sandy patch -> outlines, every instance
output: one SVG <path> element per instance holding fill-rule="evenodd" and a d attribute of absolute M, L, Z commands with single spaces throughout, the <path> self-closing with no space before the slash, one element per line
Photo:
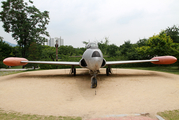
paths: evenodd
<path fill-rule="evenodd" d="M 105 76 L 105 69 L 101 69 L 100 72 L 101 72 L 98 76 L 98 86 L 95 90 L 90 88 L 91 84 L 90 78 L 92 77 L 88 74 L 88 70 L 84 69 L 77 69 L 77 76 L 69 75 L 70 69 L 59 69 L 57 70 L 46 70 L 31 72 L 26 72 L 13 75 L 4 76 L 0 77 L 0 108 L 8 111 L 10 110 L 25 113 L 44 115 L 72 116 L 80 116 L 84 118 L 94 118 L 105 117 L 113 115 L 126 114 L 130 114 L 147 112 L 153 115 L 160 111 L 169 110 L 179 109 L 179 75 L 176 75 L 167 73 L 148 71 L 141 70 L 121 69 L 113 69 L 113 74 L 109 76 Z"/>

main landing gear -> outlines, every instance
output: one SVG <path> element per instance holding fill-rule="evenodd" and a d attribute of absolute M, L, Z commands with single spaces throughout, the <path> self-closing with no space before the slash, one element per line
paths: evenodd
<path fill-rule="evenodd" d="M 75 69 L 73 65 L 71 68 L 71 75 L 72 73 L 75 77 L 76 75 L 76 67 Z"/>
<path fill-rule="evenodd" d="M 108 77 L 110 72 L 112 74 L 111 70 L 111 66 L 108 66 L 106 69 L 106 74 Z"/>

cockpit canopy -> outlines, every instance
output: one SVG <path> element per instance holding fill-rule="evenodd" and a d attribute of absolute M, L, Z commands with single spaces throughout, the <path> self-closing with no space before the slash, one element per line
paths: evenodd
<path fill-rule="evenodd" d="M 89 43 L 86 45 L 86 49 L 97 49 L 98 47 L 99 46 L 95 43 Z"/>

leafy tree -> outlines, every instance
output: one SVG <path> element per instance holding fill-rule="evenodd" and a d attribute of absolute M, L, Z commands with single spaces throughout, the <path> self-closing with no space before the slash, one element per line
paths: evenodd
<path fill-rule="evenodd" d="M 105 42 L 103 44 L 103 41 L 99 42 L 98 41 L 98 46 L 100 50 L 101 50 L 104 55 L 107 55 L 107 51 L 109 44 L 109 38 L 107 37 L 105 37 Z"/>
<path fill-rule="evenodd" d="M 121 55 L 127 56 L 127 52 L 131 51 L 132 45 L 130 42 L 130 40 L 126 41 L 125 42 L 125 43 L 119 47 L 119 49 L 121 53 Z"/>
<path fill-rule="evenodd" d="M 83 41 L 83 44 L 87 45 L 89 42 L 85 41 Z"/>
<path fill-rule="evenodd" d="M 42 60 L 50 60 L 55 61 L 56 55 L 56 48 L 54 47 L 46 46 L 42 46 L 42 52 L 41 56 Z"/>
<path fill-rule="evenodd" d="M 46 38 L 45 38 L 40 35 L 44 35 L 49 36 L 48 32 L 46 30 L 46 26 L 49 22 L 49 18 L 48 11 L 41 12 L 33 5 L 34 6 L 30 6 L 27 4 L 32 4 L 34 3 L 30 0 L 29 1 L 28 3 L 23 0 L 9 0 L 5 1 L 2 1 L 2 6 L 1 6 L 3 10 L 0 13 L 0 20 L 4 23 L 3 26 L 5 32 L 12 33 L 12 37 L 16 40 L 18 44 L 21 48 L 21 52 L 23 57 L 27 57 L 28 55 L 27 56 L 28 49 L 31 43 L 34 42 L 41 44 L 44 42 L 45 42 Z"/>
<path fill-rule="evenodd" d="M 114 44 L 110 44 L 112 45 L 109 45 L 107 49 L 107 53 L 110 57 L 114 57 L 119 56 L 119 47 Z"/>
<path fill-rule="evenodd" d="M 19 46 L 16 46 L 12 48 L 13 56 L 13 57 L 17 57 L 21 56 L 20 48 L 21 49 Z"/>
<path fill-rule="evenodd" d="M 70 56 L 74 55 L 75 49 L 74 50 L 73 46 L 60 46 L 58 50 L 58 53 L 64 55 Z"/>
<path fill-rule="evenodd" d="M 146 46 L 147 44 L 147 39 L 143 38 L 145 39 L 140 39 L 140 40 L 136 42 L 138 43 L 136 43 L 138 47 Z"/>
<path fill-rule="evenodd" d="M 141 54 L 143 55 L 147 55 L 150 59 L 151 58 L 155 56 L 171 55 L 172 55 L 173 51 L 174 53 L 174 48 L 172 48 L 173 42 L 171 38 L 169 37 L 171 36 L 167 36 L 163 31 L 158 35 L 154 35 L 152 38 L 151 36 L 147 42 L 147 46 L 138 47 L 136 50 Z"/>
<path fill-rule="evenodd" d="M 12 56 L 12 47 L 8 44 L 3 41 L 3 37 L 0 36 L 0 69 L 1 67 L 5 67 L 5 66 L 2 61 L 4 60 L 2 59 L 8 58 L 6 57 Z"/>
<path fill-rule="evenodd" d="M 42 45 L 37 44 L 36 42 L 32 42 L 30 45 L 29 49 L 29 53 L 28 60 L 35 61 L 37 61 L 41 59 L 41 48 L 40 50 L 41 46 Z M 28 64 L 28 66 L 33 66 L 35 70 L 35 66 L 36 68 L 37 64 Z"/>
<path fill-rule="evenodd" d="M 179 43 L 179 27 L 178 27 L 175 25 L 171 27 L 168 27 L 165 31 L 165 33 L 169 36 L 170 36 L 174 43 Z"/>

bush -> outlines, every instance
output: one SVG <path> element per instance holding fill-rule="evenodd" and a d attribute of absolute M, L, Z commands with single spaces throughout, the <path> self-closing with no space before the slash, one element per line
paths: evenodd
<path fill-rule="evenodd" d="M 0 63 L 0 68 L 6 68 L 8 66 L 4 65 L 4 64 L 1 60 Z"/>

